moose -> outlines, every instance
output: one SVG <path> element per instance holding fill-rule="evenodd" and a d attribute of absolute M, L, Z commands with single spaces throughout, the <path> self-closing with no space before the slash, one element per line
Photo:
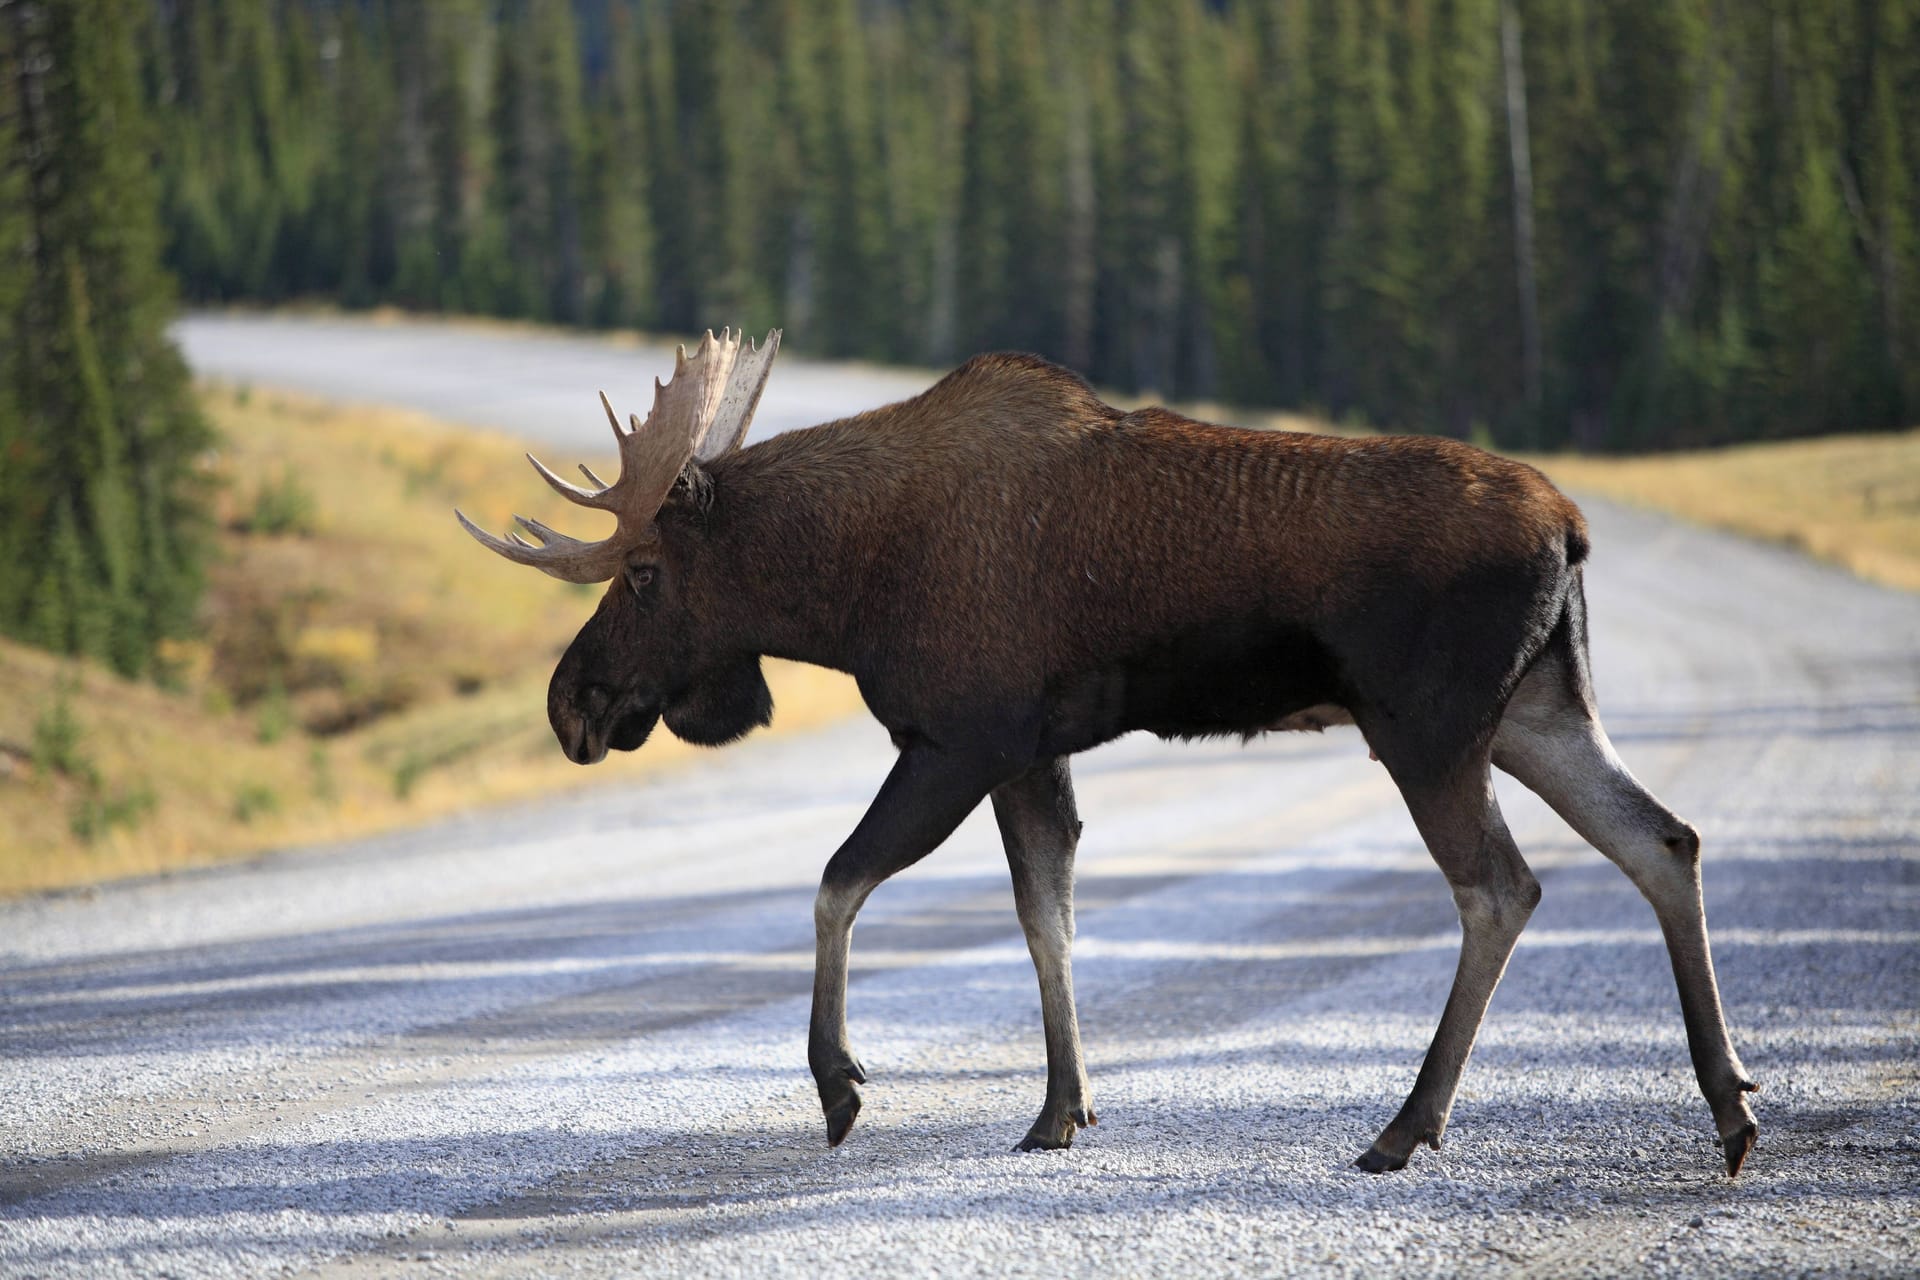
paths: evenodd
<path fill-rule="evenodd" d="M 567 757 L 583 766 L 641 746 L 659 721 L 689 743 L 724 745 L 769 722 L 773 706 L 760 663 L 768 655 L 847 671 L 899 753 L 869 808 L 826 865 L 815 904 L 816 960 L 808 1051 L 831 1146 L 847 1138 L 868 1077 L 848 1040 L 845 1013 L 851 925 L 878 885 L 933 852 L 983 799 L 991 799 L 1040 990 L 1047 1064 L 1045 1104 L 1018 1149 L 1060 1149 L 1097 1121 L 1080 1045 L 1070 959 L 1078 821 L 1068 759 L 1136 729 L 1175 739 L 1355 725 L 1390 775 L 1455 898 L 1463 939 L 1451 992 L 1408 1099 L 1356 1164 L 1371 1173 L 1401 1169 L 1421 1142 L 1439 1148 L 1462 1071 L 1495 986 L 1542 891 L 1504 823 L 1490 779 L 1495 766 L 1517 778 L 1622 870 L 1653 906 L 1671 960 L 1695 1071 L 1733 1177 L 1758 1133 L 1745 1094 L 1754 1088 L 1729 1039 L 1708 947 L 1697 834 L 1631 776 L 1601 726 L 1591 686 L 1582 569 L 1590 543 L 1580 510 L 1534 468 L 1446 438 L 1333 438 L 1206 425 L 1158 407 L 1121 412 L 1074 373 L 1032 355 L 978 355 L 914 399 L 740 447 L 778 350 L 779 330 L 759 346 L 710 333 L 656 390 L 650 415 L 622 426 L 602 393 L 622 461 L 618 479 L 581 488 L 528 459 L 559 494 L 617 519 L 605 541 L 581 542 L 524 517 L 506 539 L 457 518 L 490 551 L 570 582 L 611 584 L 555 669 L 548 694 L 548 719 Z"/>

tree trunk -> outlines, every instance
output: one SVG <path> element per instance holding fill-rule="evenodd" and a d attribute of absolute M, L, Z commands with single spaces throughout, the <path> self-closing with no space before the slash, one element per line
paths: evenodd
<path fill-rule="evenodd" d="M 1533 193 L 1521 27 L 1514 0 L 1502 0 L 1501 29 L 1506 105 L 1513 187 L 1513 218 L 1522 343 L 1522 365 L 1526 404 L 1529 412 L 1537 412 L 1541 402 L 1541 348 L 1535 268 Z"/>

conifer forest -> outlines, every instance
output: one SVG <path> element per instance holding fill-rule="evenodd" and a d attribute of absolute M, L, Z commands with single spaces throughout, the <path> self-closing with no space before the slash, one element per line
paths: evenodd
<path fill-rule="evenodd" d="M 1305 409 L 1342 419 L 1536 449 L 1642 450 L 1911 425 L 1920 399 L 1920 3 L 1890 0 L 0 0 L 0 629 L 140 669 L 155 638 L 179 627 L 198 581 L 191 458 L 207 441 L 163 329 L 172 306 L 309 301 L 687 333 L 718 326 L 783 327 L 794 350 L 943 367 L 985 348 L 1031 349 L 1125 392 Z"/>
<path fill-rule="evenodd" d="M 1920 8 L 1910 0 L 442 0 L 163 0 L 140 37 L 146 87 L 156 119 L 167 258 L 189 298 L 209 302 L 308 298 L 688 332 L 722 324 L 783 325 L 797 350 L 944 366 L 984 348 L 1032 349 L 1124 390 L 1316 409 L 1398 428 L 1485 434 L 1504 444 L 1620 450 L 1908 423 L 1920 399 Z"/>

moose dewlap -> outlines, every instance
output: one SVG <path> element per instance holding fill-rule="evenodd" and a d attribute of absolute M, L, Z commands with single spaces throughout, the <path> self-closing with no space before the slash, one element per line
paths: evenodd
<path fill-rule="evenodd" d="M 1494 765 L 1520 779 L 1625 873 L 1652 904 L 1672 959 L 1692 1060 L 1733 1175 L 1756 1139 L 1747 1079 L 1726 1030 L 1706 937 L 1696 833 L 1640 785 L 1620 761 L 1598 719 L 1590 685 L 1581 566 L 1589 546 L 1579 510 L 1534 469 L 1446 439 L 1339 439 L 1208 426 L 1156 407 L 1123 414 L 1068 371 L 1029 355 L 978 356 L 914 399 L 741 448 L 779 343 L 777 330 L 757 349 L 727 332 L 679 355 L 646 420 L 612 421 L 622 463 L 618 479 L 580 488 L 533 464 L 563 496 L 617 517 L 610 539 L 583 543 L 526 519 L 506 540 L 462 522 L 490 550 L 570 581 L 612 583 L 553 673 L 547 711 L 564 752 L 582 765 L 643 744 L 658 720 L 692 743 L 726 744 L 770 719 L 765 654 L 850 672 L 900 754 L 865 815 L 827 864 L 815 908 L 817 955 L 808 1055 L 833 1145 L 850 1131 L 867 1077 L 846 1037 L 845 998 L 851 923 L 867 896 L 889 876 L 932 852 L 983 799 L 994 806 L 1040 987 L 1048 1065 L 1045 1103 L 1020 1148 L 1062 1148 L 1096 1119 L 1078 1037 L 1071 973 L 1073 862 L 1079 832 L 1069 757 L 1135 729 L 1175 738 L 1356 724 L 1393 779 L 1454 894 L 1464 934 L 1453 988 L 1409 1098 L 1357 1163 L 1371 1172 L 1401 1168 L 1421 1142 L 1437 1147 L 1483 1012 L 1541 891 L 1505 826 L 1490 781 Z"/>

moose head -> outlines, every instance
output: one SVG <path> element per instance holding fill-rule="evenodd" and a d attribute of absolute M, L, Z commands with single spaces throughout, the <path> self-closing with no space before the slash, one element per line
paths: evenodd
<path fill-rule="evenodd" d="M 703 599 L 725 585 L 702 581 L 699 569 L 704 510 L 712 494 L 705 467 L 739 448 L 768 379 L 781 334 L 775 329 L 758 348 L 726 329 L 718 340 L 709 330 L 692 357 L 678 347 L 674 373 L 665 385 L 656 380 L 654 404 L 644 422 L 632 414 L 624 428 L 603 392 L 600 397 L 619 447 L 621 474 L 609 485 L 582 464 L 590 489 L 564 481 L 529 454 L 528 461 L 547 483 L 573 503 L 611 513 L 618 523 L 612 536 L 598 542 L 583 542 L 516 514 L 519 529 L 503 539 L 489 534 L 456 510 L 461 525 L 484 546 L 508 559 L 573 583 L 611 582 L 592 618 L 577 635 L 556 667 L 549 686 L 548 718 L 566 756 L 581 765 L 597 763 L 610 748 L 631 752 L 641 746 L 662 717 L 677 736 L 700 745 L 723 744 L 769 722 L 772 706 L 757 654 L 737 651 L 708 622 L 719 615 Z"/>

